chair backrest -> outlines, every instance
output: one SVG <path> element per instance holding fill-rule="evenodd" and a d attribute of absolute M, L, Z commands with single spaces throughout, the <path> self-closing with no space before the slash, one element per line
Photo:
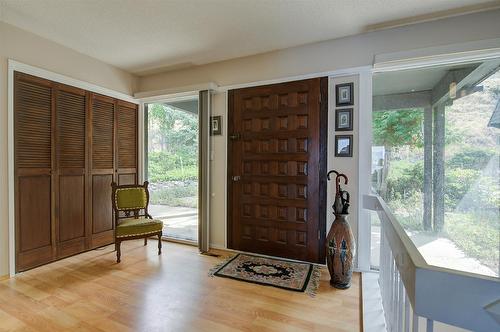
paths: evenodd
<path fill-rule="evenodd" d="M 124 218 L 129 218 L 132 213 L 135 218 L 142 216 L 149 216 L 147 209 L 148 208 L 149 200 L 148 182 L 147 181 L 142 185 L 123 185 L 119 186 L 113 182 L 112 185 L 112 202 L 115 213 L 115 219 Z M 141 209 L 145 213 L 140 214 Z"/>

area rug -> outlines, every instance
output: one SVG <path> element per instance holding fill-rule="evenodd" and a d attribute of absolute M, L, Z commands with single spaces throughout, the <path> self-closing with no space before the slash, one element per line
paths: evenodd
<path fill-rule="evenodd" d="M 316 294 L 317 289 L 319 285 L 320 273 L 320 268 L 312 264 L 273 258 L 244 254 L 239 254 L 223 261 L 210 270 L 209 275 L 227 278 L 268 286 L 299 292 L 304 292 L 312 296 Z"/>

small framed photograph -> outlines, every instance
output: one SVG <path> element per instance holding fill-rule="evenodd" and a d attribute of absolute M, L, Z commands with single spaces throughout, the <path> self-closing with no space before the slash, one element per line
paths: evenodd
<path fill-rule="evenodd" d="M 335 130 L 338 131 L 352 131 L 353 129 L 353 108 L 348 108 L 344 109 L 336 109 L 335 114 Z"/>
<path fill-rule="evenodd" d="M 353 105 L 354 103 L 354 94 L 353 83 L 346 83 L 344 84 L 340 84 L 336 85 L 336 106 L 346 106 Z"/>
<path fill-rule="evenodd" d="M 353 149 L 352 145 L 353 143 L 353 135 L 335 135 L 335 156 L 338 157 L 352 157 L 352 153 Z"/>
<path fill-rule="evenodd" d="M 222 116 L 213 116 L 210 118 L 211 128 L 211 135 L 213 136 L 218 135 L 222 135 Z"/>

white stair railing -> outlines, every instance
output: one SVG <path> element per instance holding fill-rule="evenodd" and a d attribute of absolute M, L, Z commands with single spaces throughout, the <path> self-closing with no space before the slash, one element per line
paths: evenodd
<path fill-rule="evenodd" d="M 500 282 L 498 278 L 482 276 L 428 265 L 418 250 L 397 221 L 384 201 L 379 196 L 367 195 L 364 199 L 364 208 L 377 212 L 381 223 L 379 283 L 386 324 L 387 332 L 419 332 L 419 317 L 425 318 L 427 332 L 433 332 L 435 321 L 478 332 L 500 331 Z"/>

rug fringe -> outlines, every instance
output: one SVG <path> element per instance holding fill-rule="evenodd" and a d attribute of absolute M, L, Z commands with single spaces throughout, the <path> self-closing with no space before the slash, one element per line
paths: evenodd
<path fill-rule="evenodd" d="M 313 265 L 313 269 L 307 288 L 306 287 L 305 293 L 307 294 L 311 297 L 315 297 L 317 293 L 317 291 L 319 287 L 321 275 L 321 267 L 316 265 Z"/>
<path fill-rule="evenodd" d="M 215 277 L 215 273 L 232 259 L 237 255 L 230 255 L 228 256 L 222 257 L 222 260 L 214 266 L 208 271 L 208 276 L 213 277 Z"/>

